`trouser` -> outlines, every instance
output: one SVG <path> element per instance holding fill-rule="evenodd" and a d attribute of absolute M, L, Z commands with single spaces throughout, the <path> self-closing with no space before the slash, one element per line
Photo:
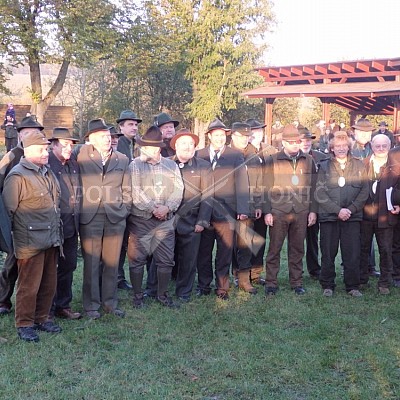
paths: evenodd
<path fill-rule="evenodd" d="M 102 304 L 106 312 L 114 310 L 117 306 L 117 282 L 118 266 L 126 220 L 123 220 L 113 224 L 104 213 L 98 213 L 89 224 L 80 224 L 80 232 L 83 260 L 84 260 L 83 293 L 83 307 L 85 311 L 89 311 L 98 310 Z M 101 289 L 100 286 L 100 276 L 101 278 Z"/>
<path fill-rule="evenodd" d="M 273 225 L 269 230 L 270 241 L 269 248 L 266 260 L 266 287 L 278 287 L 277 277 L 280 269 L 280 254 L 285 239 L 287 236 L 287 246 L 288 260 L 289 280 L 290 286 L 293 288 L 302 286 L 302 276 L 303 270 L 302 259 L 304 255 L 304 243 L 308 221 L 308 211 L 286 213 L 278 211 L 273 211 Z"/>
<path fill-rule="evenodd" d="M 247 219 L 245 220 L 240 220 L 236 221 L 236 233 L 234 236 L 234 248 L 232 258 L 232 266 L 234 271 L 243 270 L 250 270 L 251 266 L 252 252 L 252 240 L 254 235 L 253 226 L 253 219 Z"/>
<path fill-rule="evenodd" d="M 257 280 L 260 276 L 263 271 L 264 267 L 264 256 L 266 244 L 266 237 L 268 228 L 264 220 L 264 214 L 258 219 L 255 219 L 253 228 L 255 232 L 252 242 L 252 252 L 250 276 L 250 280 Z"/>
<path fill-rule="evenodd" d="M 347 291 L 359 288 L 360 280 L 360 271 L 359 267 L 360 263 L 361 237 L 360 239 L 360 222 L 356 221 L 336 221 L 332 222 L 324 222 L 320 223 L 320 234 L 321 264 L 320 283 L 323 289 L 335 289 L 335 279 L 336 275 L 335 268 L 335 260 L 340 243 L 345 286 Z"/>
<path fill-rule="evenodd" d="M 78 236 L 77 234 L 64 240 L 63 247 L 64 258 L 59 254 L 57 269 L 57 288 L 54 303 L 55 309 L 63 309 L 70 308 L 70 304 L 72 300 L 72 292 L 73 274 L 77 265 L 77 258 Z"/>
<path fill-rule="evenodd" d="M 393 228 L 392 254 L 393 268 L 392 276 L 393 280 L 400 280 L 400 223 L 398 222 Z"/>
<path fill-rule="evenodd" d="M 152 261 L 154 264 L 157 278 L 160 273 L 170 277 L 174 261 L 175 233 L 173 223 L 173 219 L 166 221 L 161 221 L 155 218 L 151 218 L 148 220 L 135 216 L 130 216 L 128 220 L 128 228 L 130 232 L 128 246 L 128 254 L 130 275 L 135 294 L 142 291 L 141 287 L 142 283 L 137 280 L 143 278 L 144 266 L 148 260 L 150 255 L 152 255 Z M 160 288 L 160 282 L 158 282 L 158 295 L 164 295 L 167 288 L 164 287 Z"/>
<path fill-rule="evenodd" d="M 387 288 L 390 286 L 392 277 L 392 251 L 393 231 L 393 227 L 383 228 L 378 228 L 378 221 L 361 221 L 361 244 L 360 267 L 360 283 L 364 284 L 368 283 L 369 277 L 369 260 L 371 252 L 371 246 L 374 234 L 375 235 L 378 246 L 380 258 L 380 275 L 377 286 Z"/>
<path fill-rule="evenodd" d="M 196 274 L 198 255 L 201 238 L 201 233 L 195 233 L 194 231 L 186 234 L 180 234 L 176 231 L 176 242 L 175 251 L 177 262 L 177 266 L 176 287 L 175 292 L 177 296 L 190 296 L 192 292 Z"/>
<path fill-rule="evenodd" d="M 318 244 L 319 224 L 317 221 L 313 226 L 307 227 L 306 240 L 306 263 L 308 272 L 310 276 L 318 277 L 320 273 L 321 267 L 318 260 Z"/>
<path fill-rule="evenodd" d="M 0 274 L 0 306 L 4 306 L 11 309 L 12 304 L 11 302 L 11 298 L 13 294 L 15 285 L 18 277 L 18 269 L 17 260 L 12 249 L 12 251 L 6 255 L 7 256 Z"/>
<path fill-rule="evenodd" d="M 37 323 L 44 323 L 48 318 L 56 288 L 57 272 L 56 262 L 59 249 L 54 247 L 43 251 L 28 259 L 18 259 L 18 278 L 16 295 L 15 322 L 17 328 L 22 327 L 30 327 Z"/>
<path fill-rule="evenodd" d="M 127 226 L 124 233 L 123 240 L 119 261 L 118 270 L 118 282 L 124 281 L 126 280 L 125 275 L 124 267 L 128 245 L 129 233 L 128 227 Z"/>
<path fill-rule="evenodd" d="M 232 259 L 234 235 L 235 231 L 235 219 L 233 222 L 223 221 L 216 221 L 214 220 L 209 228 L 205 229 L 201 234 L 201 240 L 197 266 L 198 274 L 198 289 L 207 292 L 211 292 L 211 285 L 213 277 L 212 254 L 215 240 L 217 244 L 217 248 L 215 260 L 215 272 L 216 294 L 225 294 L 229 289 L 229 271 Z"/>
<path fill-rule="evenodd" d="M 18 142 L 18 138 L 5 138 L 6 151 L 8 152 L 12 149 L 17 146 Z"/>

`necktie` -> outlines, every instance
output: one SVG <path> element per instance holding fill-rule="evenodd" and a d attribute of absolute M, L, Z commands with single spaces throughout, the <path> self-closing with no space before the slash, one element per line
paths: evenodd
<path fill-rule="evenodd" d="M 214 155 L 214 157 L 212 161 L 212 169 L 214 170 L 217 164 L 218 158 L 219 150 L 215 150 Z"/>

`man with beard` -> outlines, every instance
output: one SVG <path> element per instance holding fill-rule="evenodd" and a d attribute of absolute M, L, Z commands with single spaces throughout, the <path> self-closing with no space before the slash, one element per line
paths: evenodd
<path fill-rule="evenodd" d="M 172 157 L 176 152 L 171 148 L 170 143 L 171 139 L 175 136 L 176 132 L 175 130 L 179 124 L 179 121 L 173 120 L 169 114 L 165 113 L 159 113 L 154 119 L 154 125 L 160 128 L 162 134 L 162 138 L 165 145 L 161 150 L 161 156 L 166 157 Z"/>
<path fill-rule="evenodd" d="M 168 295 L 168 287 L 174 262 L 175 231 L 174 226 L 175 213 L 181 203 L 183 192 L 183 183 L 179 169 L 175 162 L 161 156 L 161 148 L 166 146 L 162 139 L 161 131 L 157 126 L 151 126 L 142 138 L 137 139 L 140 149 L 140 156 L 135 158 L 130 166 L 133 202 L 131 213 L 128 219 L 129 236 L 128 253 L 130 276 L 134 292 L 133 303 L 134 308 L 142 308 L 144 304 L 144 298 L 142 286 L 144 267 L 150 254 L 157 274 L 157 300 L 161 305 L 173 308 L 177 306 Z"/>

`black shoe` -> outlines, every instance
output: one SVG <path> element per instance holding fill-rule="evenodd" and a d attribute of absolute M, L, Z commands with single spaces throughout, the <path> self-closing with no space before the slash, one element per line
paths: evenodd
<path fill-rule="evenodd" d="M 201 289 L 197 289 L 196 292 L 196 296 L 199 297 L 206 296 L 210 295 L 211 291 L 209 290 Z"/>
<path fill-rule="evenodd" d="M 142 293 L 138 293 L 133 296 L 133 303 L 132 303 L 134 308 L 138 309 L 145 308 L 144 298 L 144 294 Z"/>
<path fill-rule="evenodd" d="M 395 288 L 400 288 L 400 278 L 399 280 L 395 279 L 394 278 L 392 283 Z"/>
<path fill-rule="evenodd" d="M 304 295 L 306 292 L 304 288 L 300 286 L 298 287 L 293 288 L 295 294 L 298 295 Z"/>
<path fill-rule="evenodd" d="M 106 311 L 106 314 L 110 314 L 120 318 L 124 318 L 125 316 L 125 312 L 122 310 L 115 308 L 117 309 L 109 310 L 111 311 Z"/>
<path fill-rule="evenodd" d="M 38 324 L 33 325 L 33 329 L 43 331 L 49 333 L 59 333 L 62 331 L 61 327 L 56 324 L 52 321 L 46 321 L 46 322 Z"/>
<path fill-rule="evenodd" d="M 218 299 L 220 299 L 224 301 L 230 300 L 229 299 L 229 294 L 226 292 L 222 292 L 224 293 L 218 293 L 216 294 Z"/>
<path fill-rule="evenodd" d="M 99 311 L 95 310 L 88 310 L 90 311 L 86 311 L 85 314 L 87 317 L 93 320 L 97 320 L 97 319 L 101 318 L 101 315 Z"/>
<path fill-rule="evenodd" d="M 266 282 L 266 280 L 264 278 L 260 277 L 259 278 L 253 279 L 251 280 L 251 284 L 256 285 L 258 285 L 265 286 Z"/>
<path fill-rule="evenodd" d="M 267 287 L 266 285 L 265 290 L 265 295 L 268 296 L 272 296 L 276 295 L 276 294 L 278 290 L 278 288 L 276 287 Z"/>
<path fill-rule="evenodd" d="M 372 269 L 371 267 L 369 271 L 369 275 L 370 277 L 374 277 L 376 278 L 380 277 L 380 272 L 375 269 L 373 266 Z"/>
<path fill-rule="evenodd" d="M 29 342 L 37 342 L 39 341 L 39 337 L 35 331 L 33 327 L 19 327 L 21 328 L 17 328 L 17 332 L 20 339 Z"/>
<path fill-rule="evenodd" d="M 169 296 L 165 295 L 161 296 L 157 296 L 157 301 L 162 305 L 169 308 L 178 308 L 181 306 L 178 304 L 173 302 L 173 301 Z"/>
<path fill-rule="evenodd" d="M 157 294 L 149 290 L 145 290 L 144 294 L 143 295 L 144 298 L 150 298 L 155 299 L 157 298 Z"/>
<path fill-rule="evenodd" d="M 9 307 L 5 306 L 0 306 L 0 315 L 6 315 L 10 313 L 11 313 L 11 309 Z"/>
<path fill-rule="evenodd" d="M 181 303 L 186 303 L 190 302 L 191 298 L 190 296 L 178 296 L 178 300 L 179 299 Z"/>
<path fill-rule="evenodd" d="M 119 288 L 117 289 L 124 290 L 130 290 L 132 289 L 132 285 L 131 285 L 125 280 L 121 280 L 120 282 L 119 280 L 117 287 Z"/>

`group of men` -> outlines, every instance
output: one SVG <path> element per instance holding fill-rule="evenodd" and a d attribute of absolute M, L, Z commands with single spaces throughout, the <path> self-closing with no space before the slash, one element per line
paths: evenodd
<path fill-rule="evenodd" d="M 187 129 L 176 130 L 180 122 L 161 112 L 141 137 L 137 129 L 142 120 L 131 110 L 124 110 L 117 119 L 118 129 L 98 118 L 89 122 L 84 144 L 79 144 L 66 128 L 55 128 L 51 138 L 47 139 L 40 124 L 31 118 L 24 118 L 17 127 L 19 142 L 0 162 L 0 182 L 4 211 L 10 219 L 12 235 L 3 227 L 2 243 L 8 254 L 0 276 L 0 314 L 10 313 L 14 286 L 17 281 L 15 319 L 19 338 L 28 341 L 39 341 L 38 331 L 57 333 L 62 330 L 54 318 L 78 319 L 83 315 L 71 309 L 73 272 L 76 268 L 79 238 L 83 257 L 83 282 L 82 297 L 84 314 L 91 319 L 101 318 L 101 311 L 121 318 L 126 313 L 118 307 L 117 289 L 132 290 L 132 307 L 145 308 L 147 297 L 153 297 L 163 306 L 173 308 L 191 300 L 194 291 L 197 296 L 210 296 L 214 284 L 216 296 L 223 301 L 229 298 L 231 273 L 239 290 L 256 295 L 258 285 L 264 285 L 266 296 L 277 294 L 281 251 L 286 238 L 288 242 L 289 285 L 298 296 L 304 294 L 303 275 L 304 240 L 307 244 L 306 264 L 311 277 L 319 279 L 325 296 L 332 296 L 335 288 L 335 258 L 340 242 L 346 290 L 353 297 L 361 296 L 360 285 L 369 283 L 365 255 L 371 252 L 372 235 L 376 235 L 380 253 L 381 276 L 377 284 L 381 294 L 388 294 L 392 279 L 392 241 L 399 208 L 397 180 L 400 173 L 397 152 L 389 153 L 390 141 L 384 134 L 377 134 L 371 141 L 372 127 L 368 120 L 361 119 L 353 126 L 355 135 L 364 138 L 363 148 L 371 149 L 363 159 L 352 143 L 345 132 L 337 131 L 329 143 L 329 155 L 311 149 L 314 137 L 304 126 L 285 125 L 281 131 L 282 150 L 264 144 L 264 125 L 254 119 L 233 123 L 229 129 L 219 118 L 211 122 L 206 131 L 207 147 L 197 150 L 199 137 Z M 176 302 L 167 292 L 172 276 L 175 281 Z M 266 257 L 266 277 L 262 277 L 268 228 L 269 245 Z M 320 226 L 321 264 L 318 255 L 318 236 Z M 126 256 L 129 264 L 129 282 L 124 267 Z M 394 283 L 400 285 L 400 273 L 394 272 Z M 400 253 L 400 245 L 395 243 L 394 260 Z M 143 282 L 145 265 L 147 269 L 147 283 Z"/>

